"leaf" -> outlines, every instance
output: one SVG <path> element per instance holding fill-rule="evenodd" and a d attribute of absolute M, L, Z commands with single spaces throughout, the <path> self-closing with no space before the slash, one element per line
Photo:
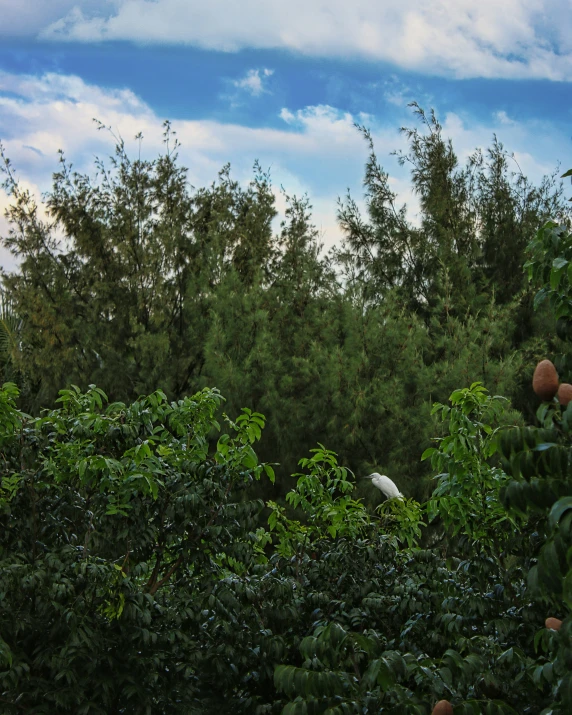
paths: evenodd
<path fill-rule="evenodd" d="M 563 712 L 570 712 L 572 709 L 572 672 L 567 672 L 564 676 L 559 686 L 558 690 L 558 694 L 565 709 Z"/>
<path fill-rule="evenodd" d="M 256 467 L 258 463 L 258 459 L 256 454 L 250 445 L 248 445 L 245 450 L 241 461 L 242 465 L 248 469 L 252 469 Z"/>
<path fill-rule="evenodd" d="M 556 447 L 557 445 L 556 443 L 548 442 L 544 442 L 539 444 L 538 444 L 534 447 L 534 451 L 540 452 L 545 451 L 553 447 Z"/>
<path fill-rule="evenodd" d="M 432 447 L 426 449 L 423 453 L 421 457 L 421 461 L 425 460 L 438 451 L 436 448 Z"/>
<path fill-rule="evenodd" d="M 0 663 L 10 668 L 12 665 L 12 655 L 11 650 L 7 643 L 0 637 Z"/>
<path fill-rule="evenodd" d="M 439 669 L 439 673 L 444 683 L 449 687 L 451 687 L 453 683 L 453 676 L 450 668 L 444 666 Z"/>
<path fill-rule="evenodd" d="M 567 605 L 569 609 L 572 609 L 572 569 L 570 569 L 565 577 L 563 581 L 563 598 Z"/>
<path fill-rule="evenodd" d="M 533 302 L 533 310 L 537 310 L 547 297 L 548 293 L 548 289 L 543 287 L 535 294 Z"/>
<path fill-rule="evenodd" d="M 395 679 L 385 659 L 381 660 L 381 666 L 379 671 L 377 675 L 377 683 L 381 688 L 383 692 L 387 692 L 395 682 Z"/>
<path fill-rule="evenodd" d="M 382 665 L 381 660 L 377 659 L 373 659 L 369 664 L 361 679 L 360 686 L 362 689 L 367 691 L 372 690 L 376 682 Z"/>
<path fill-rule="evenodd" d="M 563 515 L 567 513 L 570 510 L 572 510 L 572 496 L 568 496 L 560 499 L 552 506 L 549 516 L 549 523 L 552 529 L 556 528 L 560 521 Z"/>
<path fill-rule="evenodd" d="M 552 269 L 550 277 L 550 286 L 553 291 L 555 291 L 558 289 L 564 270 L 563 268 L 559 269 Z"/>

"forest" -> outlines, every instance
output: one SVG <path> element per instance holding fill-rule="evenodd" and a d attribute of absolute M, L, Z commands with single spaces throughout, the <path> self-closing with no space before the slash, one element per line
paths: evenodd
<path fill-rule="evenodd" d="M 502 713 L 562 715 L 572 712 L 572 445 L 572 322 L 572 211 L 558 169 L 534 186 L 495 135 L 487 151 L 476 149 L 462 167 L 434 112 L 411 103 L 413 128 L 402 128 L 409 149 L 395 154 L 408 169 L 421 212 L 415 223 L 392 191 L 367 127 L 357 126 L 369 150 L 363 181 L 365 212 L 350 192 L 338 199 L 337 216 L 344 240 L 326 253 L 313 223 L 310 198 L 285 195 L 287 210 L 279 217 L 270 175 L 256 162 L 247 187 L 234 180 L 227 164 L 209 187 L 190 187 L 174 129 L 164 122 L 164 152 L 153 161 L 130 157 L 121 138 L 112 133 L 116 152 L 106 160 L 96 158 L 92 175 L 77 173 L 63 153 L 41 205 L 22 185 L 1 145 L 3 187 L 11 199 L 3 244 L 18 260 L 18 269 L 1 274 L 0 337 L 0 711 L 8 713 L 138 714 L 183 713 L 472 715 Z M 364 477 L 375 471 L 390 476 L 405 497 L 386 500 Z M 548 358 L 553 364 L 549 389 L 538 389 L 536 366 Z"/>

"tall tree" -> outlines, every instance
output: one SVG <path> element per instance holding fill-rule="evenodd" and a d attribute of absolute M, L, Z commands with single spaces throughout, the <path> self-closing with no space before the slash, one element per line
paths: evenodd
<path fill-rule="evenodd" d="M 562 186 L 555 183 L 556 172 L 544 178 L 539 188 L 533 187 L 520 171 L 509 176 L 507 154 L 495 135 L 486 161 L 478 150 L 472 155 L 464 168 L 460 168 L 451 141 L 442 137 L 442 127 L 432 109 L 429 116 L 415 101 L 411 105 L 426 131 L 422 133 L 417 129 L 401 128 L 409 142 L 409 150 L 395 152 L 401 165 L 410 164 L 413 189 L 419 197 L 421 212 L 420 227 L 412 226 L 407 218 L 406 206 L 396 207 L 396 194 L 389 189 L 388 176 L 377 160 L 370 131 L 358 126 L 368 143 L 370 152 L 366 166 L 364 182 L 368 219 L 364 219 L 351 195 L 339 202 L 338 217 L 346 235 L 344 245 L 338 256 L 348 281 L 370 299 L 380 302 L 391 288 L 397 288 L 404 304 L 428 318 L 434 309 L 462 314 L 468 309 L 478 309 L 487 303 L 486 293 L 495 292 L 501 302 L 508 303 L 523 288 L 522 267 L 525 247 L 539 224 L 551 217 L 566 223 L 572 214 L 562 198 Z"/>
<path fill-rule="evenodd" d="M 230 270 L 236 270 L 245 284 L 253 281 L 256 273 L 264 270 L 272 246 L 271 222 L 275 215 L 274 200 L 267 178 L 259 171 L 250 186 L 244 189 L 230 179 L 228 166 L 220 172 L 218 183 L 192 194 L 186 181 L 187 170 L 178 165 L 178 144 L 169 123 L 165 123 L 165 153 L 154 161 L 128 158 L 123 141 L 118 138 L 110 169 L 99 159 L 95 178 L 74 172 L 61 153 L 61 165 L 45 202 L 50 221 L 40 221 L 34 199 L 20 187 L 6 161 L 6 184 L 14 200 L 8 214 L 13 226 L 4 243 L 21 259 L 19 271 L 3 278 L 23 325 L 23 339 L 29 350 L 21 359 L 28 375 L 41 386 L 39 403 L 50 401 L 61 385 L 97 383 L 119 399 L 132 398 L 159 385 L 172 394 L 182 394 L 197 377 L 203 366 L 203 339 L 214 293 Z"/>
<path fill-rule="evenodd" d="M 253 180 L 245 187 L 234 180 L 226 164 L 212 185 L 194 190 L 178 160 L 179 145 L 169 123 L 165 123 L 164 152 L 152 162 L 129 157 L 119 137 L 111 162 L 97 161 L 95 177 L 76 173 L 63 157 L 45 201 L 49 219 L 41 221 L 39 208 L 17 182 L 7 159 L 4 166 L 7 188 L 12 192 L 11 233 L 3 242 L 20 257 L 20 269 L 2 279 L 19 326 L 12 367 L 29 378 L 23 404 L 32 412 L 51 404 L 61 386 L 98 384 L 115 400 L 129 401 L 159 388 L 175 400 L 205 387 L 218 386 L 227 397 L 226 409 L 232 414 L 246 404 L 268 416 L 268 426 L 260 448 L 264 459 L 281 463 L 280 477 L 295 472 L 297 460 L 318 442 L 334 446 L 343 461 L 358 473 L 385 469 L 408 494 L 421 494 L 427 467 L 418 462 L 431 434 L 430 405 L 435 400 L 443 402 L 454 388 L 481 380 L 490 391 L 503 391 L 520 410 L 530 410 L 529 363 L 549 348 L 551 318 L 533 317 L 531 294 L 521 287 L 519 256 L 534 223 L 549 213 L 567 215 L 552 176 L 536 190 L 521 177 L 508 177 L 509 159 L 497 139 L 484 160 L 477 152 L 463 170 L 433 111 L 429 116 L 414 103 L 422 129 L 404 129 L 410 146 L 398 159 L 412 167 L 412 183 L 422 206 L 419 226 L 409 223 L 406 206 L 398 208 L 387 176 L 376 157 L 371 133 L 361 126 L 370 151 L 364 181 L 368 214 L 363 218 L 351 196 L 339 202 L 339 219 L 346 236 L 342 247 L 326 256 L 322 253 L 308 198 L 286 197 L 286 215 L 277 233 L 272 226 L 277 214 L 270 178 L 255 162 Z"/>

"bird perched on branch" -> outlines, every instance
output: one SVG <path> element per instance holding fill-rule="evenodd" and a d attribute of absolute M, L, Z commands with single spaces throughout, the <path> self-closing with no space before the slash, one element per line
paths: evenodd
<path fill-rule="evenodd" d="M 404 498 L 403 496 L 393 481 L 385 475 L 381 475 L 375 472 L 370 475 L 362 478 L 367 479 L 371 479 L 373 485 L 379 489 L 387 499 L 396 498 Z"/>

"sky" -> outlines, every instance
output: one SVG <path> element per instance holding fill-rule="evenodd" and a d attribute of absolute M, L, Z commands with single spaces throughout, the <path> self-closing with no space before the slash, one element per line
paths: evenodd
<path fill-rule="evenodd" d="M 337 200 L 349 191 L 360 200 L 368 146 L 354 124 L 370 128 L 378 158 L 390 178 L 390 185 L 415 221 L 418 206 L 406 167 L 399 167 L 392 151 L 407 148 L 400 127 L 421 127 L 408 104 L 416 100 L 427 112 L 433 108 L 462 165 L 477 147 L 487 150 L 495 133 L 531 181 L 538 182 L 560 165 L 563 173 L 572 163 L 572 0 L 400 0 L 189 0 L 0 0 L 0 140 L 22 184 L 39 197 L 49 188 L 60 148 L 78 171 L 94 174 L 94 158 L 112 155 L 115 141 L 110 133 L 97 131 L 95 117 L 124 139 L 129 153 L 139 151 L 134 135 L 143 132 L 143 156 L 154 159 L 161 151 L 162 122 L 170 120 L 181 144 L 180 160 L 189 170 L 189 180 L 195 188 L 212 184 L 223 165 L 230 161 L 233 178 L 248 183 L 255 160 L 270 171 L 279 210 L 285 209 L 281 186 L 290 194 L 307 194 L 313 207 L 313 218 L 326 249 L 340 241 L 341 233 L 336 221 Z M 14 270 L 16 260 L 0 247 L 0 266 Z M 9 196 L 0 188 L 0 215 L 9 203 Z M 0 237 L 8 232 L 7 220 L 0 216 Z"/>

